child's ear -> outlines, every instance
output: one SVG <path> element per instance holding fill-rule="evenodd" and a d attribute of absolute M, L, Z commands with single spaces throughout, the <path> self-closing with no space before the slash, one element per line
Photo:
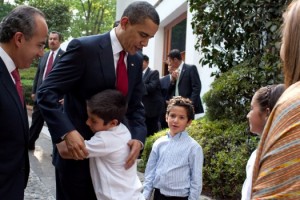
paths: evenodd
<path fill-rule="evenodd" d="M 118 124 L 118 120 L 116 119 L 114 119 L 110 121 L 110 125 L 111 127 L 119 125 Z"/>

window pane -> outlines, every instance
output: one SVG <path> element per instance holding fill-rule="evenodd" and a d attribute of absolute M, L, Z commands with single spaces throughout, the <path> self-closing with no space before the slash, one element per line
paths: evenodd
<path fill-rule="evenodd" d="M 182 52 L 183 51 L 185 51 L 186 35 L 186 19 L 185 19 L 179 23 L 172 28 L 171 39 L 171 49 L 178 49 Z"/>

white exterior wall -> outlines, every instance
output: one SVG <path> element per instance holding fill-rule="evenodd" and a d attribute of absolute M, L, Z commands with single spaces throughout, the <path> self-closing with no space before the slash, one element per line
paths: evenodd
<path fill-rule="evenodd" d="M 194 46 L 197 41 L 197 39 L 193 32 L 191 24 L 192 17 L 192 13 L 189 12 L 189 6 L 186 0 L 161 0 L 156 9 L 159 15 L 161 20 L 160 27 L 154 38 L 150 39 L 147 47 L 143 48 L 143 53 L 149 56 L 149 66 L 154 69 L 156 69 L 162 74 L 163 51 L 164 41 L 164 27 L 170 23 L 175 19 L 185 12 L 187 12 L 187 20 L 186 39 L 186 43 L 185 62 L 188 64 L 196 64 L 200 77 L 202 85 L 201 96 L 202 96 L 210 89 L 210 85 L 214 79 L 210 76 L 211 72 L 216 70 L 203 66 L 205 67 L 200 66 L 199 61 L 201 57 L 201 53 L 195 50 Z M 126 6 L 136 0 L 117 0 L 117 10 L 116 19 L 120 19 L 123 12 Z M 159 1 L 157 0 L 149 0 L 147 1 L 153 5 Z"/>

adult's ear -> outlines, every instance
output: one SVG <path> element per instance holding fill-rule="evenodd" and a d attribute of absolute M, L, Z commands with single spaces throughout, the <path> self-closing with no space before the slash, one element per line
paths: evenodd
<path fill-rule="evenodd" d="M 126 29 L 126 26 L 129 22 L 129 18 L 125 16 L 123 17 L 122 17 L 120 21 L 120 26 L 121 24 L 122 29 Z"/>
<path fill-rule="evenodd" d="M 16 32 L 14 36 L 13 37 L 14 42 L 17 47 L 20 47 L 23 41 L 24 40 L 25 40 L 24 34 L 20 32 Z"/>

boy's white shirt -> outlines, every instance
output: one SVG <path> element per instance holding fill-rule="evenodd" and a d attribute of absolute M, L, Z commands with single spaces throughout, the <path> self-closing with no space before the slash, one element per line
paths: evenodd
<path fill-rule="evenodd" d="M 130 152 L 130 148 L 127 144 L 131 137 L 130 132 L 124 124 L 120 123 L 119 125 L 106 131 L 97 132 L 90 140 L 85 140 L 86 147 L 89 153 L 90 163 L 90 171 L 94 188 L 97 198 L 102 200 L 111 199 L 120 199 L 121 196 L 123 200 L 142 200 L 144 198 L 141 192 L 142 188 L 142 185 L 137 175 L 137 162 L 129 169 L 125 170 L 125 161 Z"/>

